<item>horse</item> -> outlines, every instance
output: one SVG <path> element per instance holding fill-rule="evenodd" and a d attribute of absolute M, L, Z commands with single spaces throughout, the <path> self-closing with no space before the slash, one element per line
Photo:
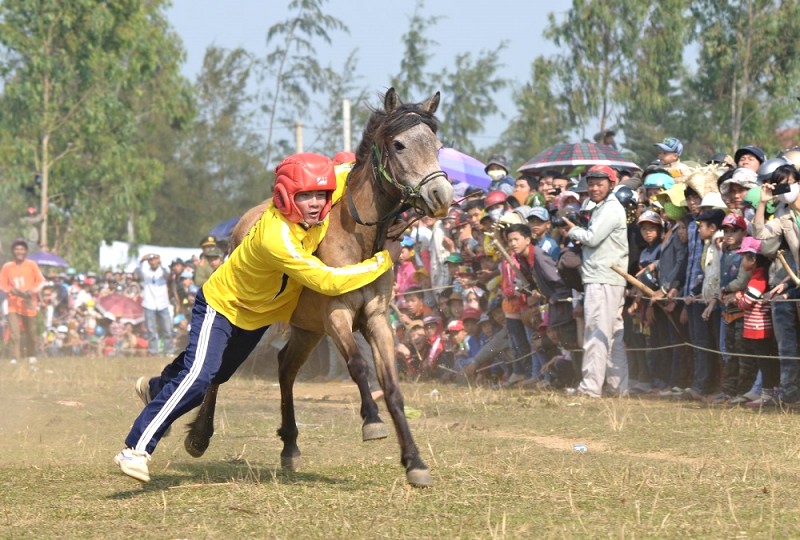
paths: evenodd
<path fill-rule="evenodd" d="M 438 152 L 442 145 L 437 136 L 438 123 L 434 115 L 439 105 L 440 93 L 419 104 L 404 104 L 391 87 L 383 97 L 383 110 L 373 109 L 356 153 L 355 164 L 347 177 L 345 194 L 330 210 L 328 231 L 316 255 L 329 266 L 341 266 L 359 262 L 373 255 L 385 242 L 390 225 L 407 210 L 432 217 L 445 217 L 453 199 L 453 188 L 438 162 Z M 420 456 L 404 414 L 404 401 L 398 383 L 392 333 L 388 318 L 394 272 L 387 272 L 368 286 L 338 297 L 329 297 L 304 288 L 290 322 L 290 338 L 278 355 L 282 422 L 277 432 L 282 440 L 281 463 L 283 468 L 294 469 L 301 455 L 297 442 L 298 432 L 294 413 L 293 387 L 298 371 L 324 335 L 329 334 L 346 361 L 348 370 L 360 393 L 363 441 L 388 438 L 388 430 L 380 417 L 369 387 L 367 360 L 360 354 L 353 335 L 354 328 L 360 330 L 370 344 L 380 385 L 399 440 L 402 462 L 409 485 L 421 487 L 430 486 L 433 482 L 429 469 Z M 212 384 L 187 432 L 184 445 L 191 456 L 199 457 L 207 450 L 212 434 L 218 385 Z M 261 204 L 246 212 L 233 231 L 233 241 L 236 245 L 259 219 L 267 204 Z"/>

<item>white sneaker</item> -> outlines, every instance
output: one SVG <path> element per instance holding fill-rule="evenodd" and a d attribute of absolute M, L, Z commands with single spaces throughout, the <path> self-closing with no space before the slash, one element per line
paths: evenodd
<path fill-rule="evenodd" d="M 17 360 L 13 358 L 10 360 L 10 364 L 12 365 L 16 365 L 17 364 Z"/>
<path fill-rule="evenodd" d="M 148 465 L 151 457 L 147 452 L 138 451 L 130 448 L 126 448 L 114 457 L 114 462 L 119 466 L 123 473 L 141 482 L 145 483 L 150 481 Z"/>
<path fill-rule="evenodd" d="M 135 383 L 135 390 L 137 394 L 142 401 L 145 406 L 151 401 L 152 397 L 150 392 L 149 381 L 148 377 L 139 377 Z"/>
<path fill-rule="evenodd" d="M 34 356 L 30 356 L 28 359 L 29 364 L 36 364 L 37 362 L 37 358 Z"/>

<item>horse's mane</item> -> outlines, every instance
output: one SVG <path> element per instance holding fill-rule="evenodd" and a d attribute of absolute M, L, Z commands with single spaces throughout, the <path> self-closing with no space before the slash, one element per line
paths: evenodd
<path fill-rule="evenodd" d="M 387 138 L 392 137 L 421 123 L 426 124 L 435 134 L 438 130 L 438 121 L 433 114 L 421 108 L 421 104 L 415 103 L 402 104 L 389 114 L 384 110 L 370 107 L 371 113 L 356 153 L 356 166 L 370 162 L 372 151 L 373 141 L 381 141 Z M 384 96 L 380 96 L 383 102 Z"/>

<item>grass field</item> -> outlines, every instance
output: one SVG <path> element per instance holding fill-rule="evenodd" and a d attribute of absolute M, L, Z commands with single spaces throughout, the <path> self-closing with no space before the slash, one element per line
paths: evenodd
<path fill-rule="evenodd" d="M 122 475 L 112 461 L 140 407 L 132 386 L 140 374 L 155 374 L 164 362 L 151 359 L 41 359 L 35 371 L 27 365 L 0 365 L 0 482 L 1 492 L 0 538 L 546 538 L 676 538 L 680 537 L 737 538 L 797 537 L 800 532 L 800 460 L 800 418 L 796 414 L 702 407 L 685 402 L 642 401 L 634 399 L 578 400 L 559 394 L 439 386 L 440 398 L 432 399 L 430 384 L 403 384 L 407 404 L 423 414 L 409 421 L 423 457 L 432 468 L 435 484 L 430 490 L 407 487 L 393 430 L 387 440 L 362 444 L 356 389 L 351 383 L 299 383 L 296 389 L 303 466 L 294 473 L 279 469 L 279 392 L 274 380 L 235 378 L 221 391 L 215 438 L 206 456 L 195 460 L 183 451 L 181 428 L 162 441 L 151 462 L 151 483 L 144 486 Z M 574 451 L 573 444 L 586 444 L 586 453 Z"/>

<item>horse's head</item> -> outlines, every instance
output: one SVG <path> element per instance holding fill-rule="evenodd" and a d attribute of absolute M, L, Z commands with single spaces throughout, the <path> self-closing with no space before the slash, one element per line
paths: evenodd
<path fill-rule="evenodd" d="M 374 111 L 366 132 L 372 131 L 372 137 L 365 137 L 358 152 L 358 160 L 371 162 L 375 169 L 377 182 L 387 182 L 400 190 L 404 202 L 431 217 L 441 217 L 446 215 L 453 199 L 453 189 L 438 161 L 438 152 L 442 145 L 436 134 L 438 124 L 434 114 L 438 107 L 440 96 L 438 92 L 425 102 L 418 104 L 403 104 L 392 87 L 384 96 L 384 111 Z"/>

